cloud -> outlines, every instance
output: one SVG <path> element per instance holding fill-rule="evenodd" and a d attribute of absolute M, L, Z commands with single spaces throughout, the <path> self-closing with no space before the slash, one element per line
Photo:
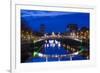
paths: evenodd
<path fill-rule="evenodd" d="M 51 17 L 61 15 L 65 15 L 74 14 L 74 12 L 63 12 L 51 11 L 45 11 L 33 10 L 21 10 L 21 17 L 26 17 L 30 16 L 35 17 L 39 17 L 50 16 Z"/>

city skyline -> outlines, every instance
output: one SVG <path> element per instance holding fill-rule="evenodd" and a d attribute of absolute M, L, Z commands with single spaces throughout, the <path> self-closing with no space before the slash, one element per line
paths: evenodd
<path fill-rule="evenodd" d="M 89 13 L 74 12 L 68 12 L 54 11 L 47 11 L 33 10 L 21 10 L 21 21 L 25 23 L 25 25 L 35 31 L 38 31 L 39 33 L 41 25 L 44 24 L 45 26 L 45 31 L 46 33 L 50 33 L 55 32 L 55 33 L 60 32 L 62 33 L 67 31 L 69 29 L 66 29 L 67 25 L 70 24 L 77 24 L 78 28 L 80 29 L 81 27 L 85 27 L 89 28 Z"/>

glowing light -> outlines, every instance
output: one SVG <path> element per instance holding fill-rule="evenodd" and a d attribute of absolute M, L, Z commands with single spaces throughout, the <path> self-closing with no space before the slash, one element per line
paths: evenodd
<path fill-rule="evenodd" d="M 55 40 L 55 44 L 58 44 L 58 41 Z"/>
<path fill-rule="evenodd" d="M 58 47 L 61 47 L 61 45 L 62 44 L 58 43 Z"/>
<path fill-rule="evenodd" d="M 43 54 L 41 53 L 38 54 L 39 57 L 43 57 Z"/>
<path fill-rule="evenodd" d="M 53 42 L 52 47 L 55 47 L 55 44 Z"/>
<path fill-rule="evenodd" d="M 49 47 L 49 44 L 47 44 L 47 47 Z"/>
<path fill-rule="evenodd" d="M 33 55 L 34 56 L 38 56 L 38 52 L 34 52 Z"/>
<path fill-rule="evenodd" d="M 44 47 L 46 47 L 46 44 L 44 44 Z"/>
<path fill-rule="evenodd" d="M 45 40 L 45 43 L 47 43 L 47 40 Z"/>
<path fill-rule="evenodd" d="M 53 40 L 49 40 L 49 43 L 53 43 L 55 41 Z"/>
<path fill-rule="evenodd" d="M 73 53 L 73 55 L 78 55 L 79 53 L 80 52 L 77 52 Z"/>

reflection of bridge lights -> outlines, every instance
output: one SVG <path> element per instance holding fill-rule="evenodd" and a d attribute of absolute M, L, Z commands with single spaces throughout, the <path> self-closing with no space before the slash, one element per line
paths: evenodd
<path fill-rule="evenodd" d="M 45 43 L 47 43 L 47 40 L 45 40 Z"/>
<path fill-rule="evenodd" d="M 47 44 L 47 47 L 49 47 L 49 44 Z"/>
<path fill-rule="evenodd" d="M 61 47 L 61 45 L 62 44 L 58 43 L 58 47 Z"/>
<path fill-rule="evenodd" d="M 53 44 L 50 43 L 51 48 Z"/>
<path fill-rule="evenodd" d="M 58 46 L 56 47 L 61 47 L 61 43 L 56 40 L 47 40 L 49 41 L 45 40 L 44 48 L 45 47 L 53 47 Z"/>
<path fill-rule="evenodd" d="M 38 54 L 39 57 L 43 57 L 43 54 L 41 53 Z"/>
<path fill-rule="evenodd" d="M 55 44 L 53 42 L 52 47 L 55 47 Z"/>
<path fill-rule="evenodd" d="M 44 47 L 46 47 L 46 44 L 44 44 Z"/>
<path fill-rule="evenodd" d="M 49 43 L 54 43 L 54 40 L 49 40 Z"/>
<path fill-rule="evenodd" d="M 76 52 L 71 55 L 78 55 L 79 53 L 80 52 Z"/>
<path fill-rule="evenodd" d="M 49 47 L 49 44 L 44 44 L 45 49 L 47 47 Z"/>
<path fill-rule="evenodd" d="M 58 41 L 55 40 L 55 44 L 58 44 Z"/>
<path fill-rule="evenodd" d="M 56 59 L 58 56 L 59 55 L 55 55 Z"/>

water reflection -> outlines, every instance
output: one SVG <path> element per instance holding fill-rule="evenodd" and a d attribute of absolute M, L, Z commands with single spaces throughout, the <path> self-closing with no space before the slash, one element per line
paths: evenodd
<path fill-rule="evenodd" d="M 45 40 L 44 48 L 51 47 L 55 47 L 56 45 L 59 49 L 61 46 L 61 42 L 56 40 Z"/>
<path fill-rule="evenodd" d="M 53 61 L 64 61 L 75 60 L 79 60 L 86 59 L 80 55 L 79 52 L 80 51 L 73 52 L 70 50 L 75 49 L 70 46 L 65 44 L 61 44 L 63 43 L 59 40 L 53 39 L 47 39 L 49 40 L 44 40 L 44 43 L 43 44 L 40 52 L 34 52 L 35 55 L 33 57 L 31 61 L 34 62 L 44 62 L 48 61 L 46 62 Z"/>

